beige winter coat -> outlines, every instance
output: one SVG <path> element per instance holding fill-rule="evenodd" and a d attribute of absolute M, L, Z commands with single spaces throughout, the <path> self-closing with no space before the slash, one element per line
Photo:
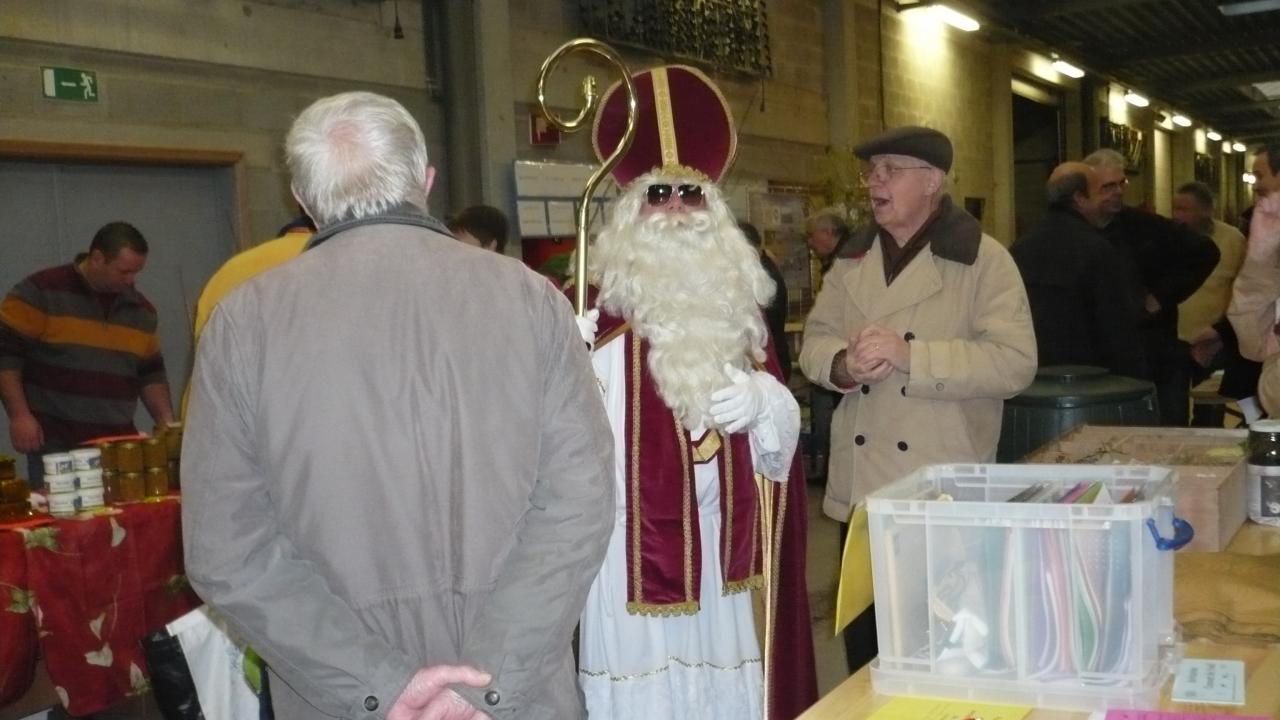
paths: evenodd
<path fill-rule="evenodd" d="M 1006 249 L 982 231 L 972 218 L 946 201 L 940 218 L 930 227 L 931 243 L 912 260 L 891 285 L 886 287 L 880 243 L 874 228 L 854 238 L 849 251 L 862 256 L 838 260 L 831 269 L 807 321 L 800 360 L 805 375 L 818 384 L 846 393 L 834 414 L 831 433 L 831 457 L 823 511 L 835 520 L 846 522 L 855 503 L 874 490 L 926 464 L 993 461 L 1000 431 L 1003 400 L 1025 389 L 1034 377 L 1037 365 L 1036 344 L 1026 293 L 1019 272 Z M 874 322 L 902 333 L 911 346 L 910 375 L 895 371 L 881 383 L 849 389 L 837 388 L 830 380 L 832 360 L 867 324 Z"/>

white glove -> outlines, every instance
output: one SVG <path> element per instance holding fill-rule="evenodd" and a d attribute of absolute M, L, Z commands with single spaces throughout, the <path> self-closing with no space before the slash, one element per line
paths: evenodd
<path fill-rule="evenodd" d="M 598 326 L 598 320 L 600 312 L 598 308 L 593 308 L 586 313 L 585 316 L 575 316 L 579 331 L 583 340 L 589 347 L 594 348 Z"/>
<path fill-rule="evenodd" d="M 748 374 L 726 363 L 724 367 L 726 375 L 732 380 L 732 384 L 725 388 L 716 391 L 711 395 L 712 404 L 710 411 L 713 419 L 724 431 L 730 434 L 739 432 L 753 425 L 768 409 L 768 394 L 765 384 L 777 382 L 770 374 L 758 371 Z"/>

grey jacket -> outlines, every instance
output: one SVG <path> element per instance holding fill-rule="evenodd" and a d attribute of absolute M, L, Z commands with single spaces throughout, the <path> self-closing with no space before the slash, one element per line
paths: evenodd
<path fill-rule="evenodd" d="M 611 433 L 569 303 L 545 280 L 516 261 L 469 247 L 420 225 L 378 224 L 349 229 L 242 286 L 219 304 L 199 345 L 183 455 L 183 520 L 187 571 L 193 586 L 269 662 L 277 718 L 383 718 L 418 668 L 439 663 L 468 663 L 494 675 L 491 687 L 458 692 L 494 718 L 576 718 L 584 714 L 571 657 L 571 633 L 606 549 L 614 517 Z"/>

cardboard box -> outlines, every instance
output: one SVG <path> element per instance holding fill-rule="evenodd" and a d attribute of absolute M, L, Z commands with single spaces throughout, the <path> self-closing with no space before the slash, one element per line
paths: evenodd
<path fill-rule="evenodd" d="M 1176 469 L 1179 477 L 1175 514 L 1190 522 L 1195 531 L 1195 537 L 1185 550 L 1215 552 L 1224 549 L 1247 518 L 1245 430 L 1201 428 L 1121 427 L 1083 425 L 1029 454 L 1022 462 L 1056 464 L 1122 464 L 1167 466 Z"/>

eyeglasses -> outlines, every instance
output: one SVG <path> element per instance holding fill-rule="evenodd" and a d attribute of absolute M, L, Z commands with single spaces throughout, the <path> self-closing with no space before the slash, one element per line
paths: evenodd
<path fill-rule="evenodd" d="M 701 207 L 705 201 L 703 190 L 700 185 L 690 184 L 683 184 L 676 186 L 668 184 L 653 184 L 648 187 L 647 200 L 650 206 L 659 207 L 668 204 L 673 194 L 677 194 L 683 204 L 690 207 Z"/>
<path fill-rule="evenodd" d="M 897 166 L 886 163 L 878 163 L 865 165 L 860 173 L 863 180 L 867 182 L 874 180 L 881 182 L 888 182 L 902 172 L 907 170 L 930 169 L 934 169 L 929 165 L 905 166 Z"/>

